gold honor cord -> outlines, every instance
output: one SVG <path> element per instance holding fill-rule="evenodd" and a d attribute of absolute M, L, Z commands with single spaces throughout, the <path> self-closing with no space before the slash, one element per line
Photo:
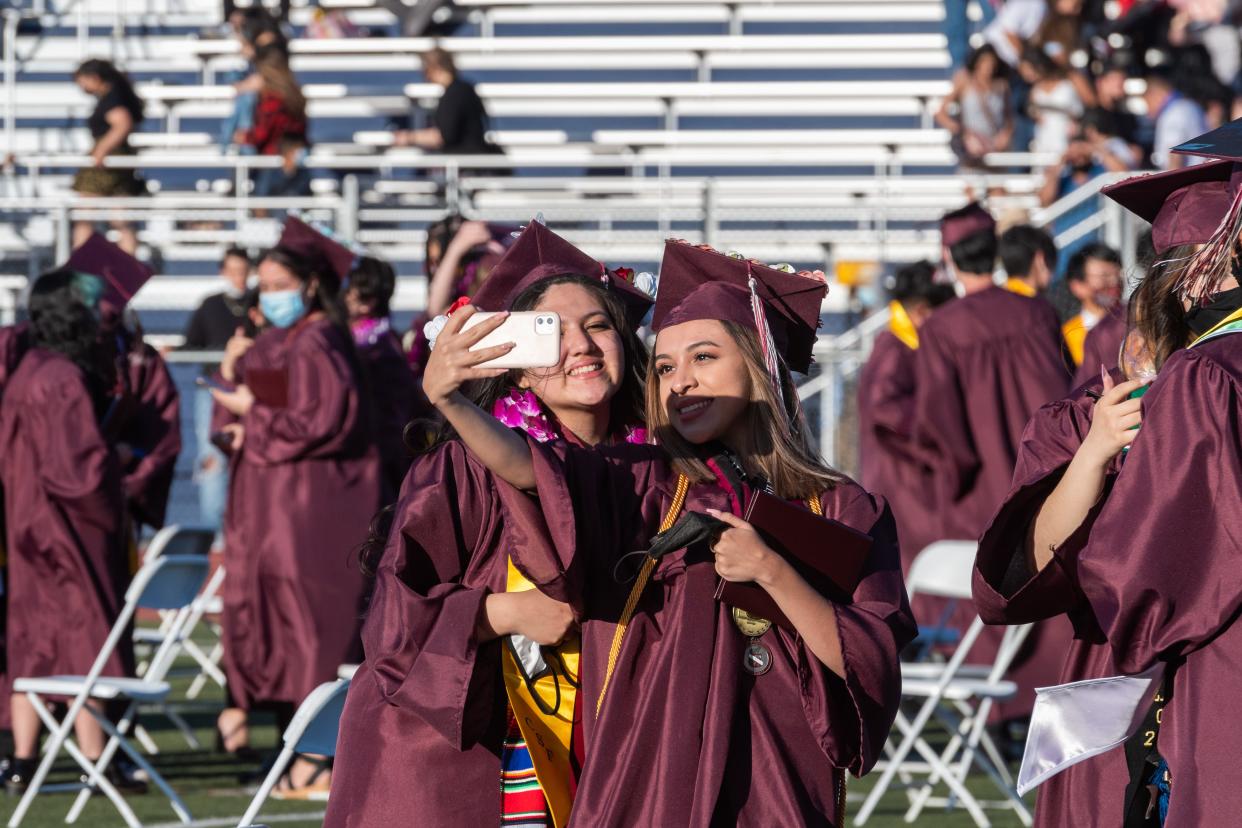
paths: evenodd
<path fill-rule="evenodd" d="M 609 652 L 605 676 L 596 707 L 596 715 L 599 716 L 608 686 L 615 669 L 617 660 L 626 630 L 656 563 L 656 559 L 646 555 L 636 581 L 631 590 L 614 635 Z M 678 479 L 677 485 L 673 500 L 660 526 L 659 532 L 665 532 L 672 528 L 680 514 L 685 502 L 689 487 L 689 478 L 682 473 Z"/>

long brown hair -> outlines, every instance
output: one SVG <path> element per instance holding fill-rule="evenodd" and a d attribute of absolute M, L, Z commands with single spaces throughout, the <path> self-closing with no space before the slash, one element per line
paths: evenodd
<path fill-rule="evenodd" d="M 298 119 L 306 119 L 306 100 L 297 81 L 290 68 L 286 57 L 279 49 L 264 49 L 256 56 L 255 67 L 263 82 L 264 89 L 274 94 L 282 100 L 291 115 Z"/>
<path fill-rule="evenodd" d="M 1188 261 L 1197 251 L 1199 245 L 1183 245 L 1154 257 L 1145 277 L 1139 282 L 1130 299 L 1128 309 L 1128 328 L 1142 337 L 1157 372 L 1172 354 L 1186 347 L 1192 339 L 1192 334 L 1185 321 L 1185 309 L 1177 289 L 1179 280 Z"/>
<path fill-rule="evenodd" d="M 805 424 L 799 416 L 792 424 L 785 417 L 768 376 L 757 333 L 732 321 L 722 320 L 721 324 L 740 349 L 749 379 L 750 391 L 749 404 L 742 415 L 747 421 L 744 446 L 734 446 L 748 472 L 760 475 L 771 484 L 777 496 L 788 499 L 813 497 L 834 487 L 843 477 L 824 464 L 811 444 Z M 694 482 L 709 482 L 716 479 L 697 449 L 673 429 L 661 399 L 659 380 L 653 360 L 648 367 L 646 386 L 646 418 L 648 428 L 669 457 L 674 468 Z M 799 412 L 796 389 L 782 359 L 780 363 L 780 383 L 785 410 Z"/>

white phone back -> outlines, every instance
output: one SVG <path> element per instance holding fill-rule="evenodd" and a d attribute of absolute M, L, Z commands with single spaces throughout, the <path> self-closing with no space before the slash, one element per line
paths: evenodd
<path fill-rule="evenodd" d="M 510 352 L 500 357 L 481 364 L 476 367 L 515 369 L 553 367 L 560 361 L 560 336 L 561 332 L 559 314 L 543 311 L 512 312 L 498 328 L 472 347 L 472 351 L 512 342 L 516 345 Z M 466 323 L 463 330 L 467 330 L 497 314 L 487 312 L 476 312 Z"/>

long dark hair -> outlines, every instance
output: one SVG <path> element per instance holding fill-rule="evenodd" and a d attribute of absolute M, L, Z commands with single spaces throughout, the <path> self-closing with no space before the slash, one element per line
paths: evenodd
<path fill-rule="evenodd" d="M 120 98 L 123 106 L 127 109 L 136 125 L 143 120 L 144 104 L 136 92 L 130 79 L 111 62 L 103 59 L 88 59 L 78 66 L 73 77 L 95 77 L 108 85 Z"/>
<path fill-rule="evenodd" d="M 1141 336 L 1157 372 L 1172 354 L 1186 347 L 1192 339 L 1192 333 L 1185 321 L 1185 309 L 1177 289 L 1177 284 L 1187 259 L 1194 255 L 1198 245 L 1183 245 L 1154 257 L 1145 277 L 1139 282 L 1130 299 L 1128 309 L 1128 328 Z"/>
<path fill-rule="evenodd" d="M 74 363 L 81 371 L 98 409 L 115 384 L 115 363 L 108 356 L 108 349 L 101 348 L 99 343 L 100 325 L 87 290 L 86 280 L 97 278 L 65 269 L 59 269 L 42 275 L 32 286 L 28 302 L 31 336 L 33 346 L 61 354 Z"/>
<path fill-rule="evenodd" d="M 642 423 L 644 417 L 645 401 L 644 385 L 649 360 L 647 348 L 627 320 L 624 304 L 598 278 L 579 274 L 567 274 L 544 279 L 525 289 L 510 305 L 510 311 L 527 311 L 535 308 L 551 288 L 560 285 L 580 286 L 598 300 L 613 327 L 620 335 L 625 366 L 620 388 L 611 400 L 609 426 L 610 433 L 617 434 L 626 426 Z M 372 521 L 367 539 L 359 550 L 360 569 L 368 576 L 374 577 L 386 546 L 395 508 L 390 506 L 378 513 Z M 516 386 L 522 371 L 515 370 L 495 378 L 469 383 L 462 388 L 462 393 L 473 403 L 490 414 L 495 403 Z M 457 436 L 449 424 L 439 420 L 433 438 L 428 442 L 424 438 L 428 430 L 428 421 L 416 421 L 407 426 L 404 439 L 413 454 L 424 454 Z M 555 419 L 553 413 L 539 400 L 540 407 L 549 420 Z"/>

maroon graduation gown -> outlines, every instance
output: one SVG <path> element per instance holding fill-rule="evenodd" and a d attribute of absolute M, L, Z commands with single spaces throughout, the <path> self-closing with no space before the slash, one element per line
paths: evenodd
<path fill-rule="evenodd" d="M 118 431 L 117 441 L 131 446 L 141 455 L 127 470 L 123 480 L 129 511 L 135 522 L 159 528 L 164 525 L 168 501 L 181 444 L 179 393 L 166 363 L 157 351 L 143 342 L 126 356 L 127 392 L 135 397 L 137 403 L 132 414 Z"/>
<path fill-rule="evenodd" d="M 1035 413 L 1023 436 L 1013 486 L 999 512 L 981 538 L 973 585 L 975 602 L 983 621 L 993 624 L 1017 624 L 1042 621 L 1041 633 L 1069 642 L 1057 684 L 1118 674 L 1106 641 L 1072 575 L 1073 562 L 1085 542 L 1100 508 L 1093 509 L 1084 524 L 1058 550 L 1053 562 L 1035 576 L 1021 563 L 1028 531 L 1041 504 L 1054 489 L 1090 428 L 1095 402 L 1080 388 L 1068 398 L 1049 404 Z M 1120 747 L 1069 768 L 1040 786 L 1035 814 L 1036 828 L 1059 828 L 1070 825 L 1121 826 L 1125 792 L 1128 776 L 1124 753 Z M 1104 498 L 1116 477 L 1117 461 L 1107 480 Z M 1092 387 L 1101 388 L 1098 372 Z M 1019 692 L 1031 695 L 1031 688 L 1023 686 Z"/>
<path fill-rule="evenodd" d="M 569 585 L 582 591 L 582 680 L 586 759 L 569 824 L 579 826 L 835 825 L 836 767 L 864 774 L 876 761 L 895 715 L 901 687 L 897 653 L 915 634 L 902 579 L 894 528 L 885 504 L 848 480 L 822 495 L 824 514 L 873 535 L 875 545 L 853 604 L 835 606 L 848 678 L 841 679 L 824 667 L 797 637 L 774 626 L 762 639 L 774 656 L 771 671 L 757 678 L 743 672 L 742 657 L 747 640 L 734 625 L 728 610 L 713 598 L 717 580 L 710 552 L 702 544 L 671 553 L 660 562 L 628 628 L 600 716 L 594 717 L 615 626 L 631 585 L 614 579 L 614 564 L 623 554 L 647 548 L 672 500 L 677 478 L 659 448 L 633 445 L 584 451 L 563 444 L 533 444 L 540 503 L 555 550 L 590 550 L 565 563 Z M 713 484 L 692 486 L 685 509 L 729 508 L 726 492 Z M 514 545 L 534 543 L 528 535 Z"/>
<path fill-rule="evenodd" d="M 120 471 L 114 454 L 100 432 L 92 400 L 78 368 L 64 356 L 40 349 L 31 349 L 9 379 L 0 408 L 0 475 L 6 499 L 8 566 L 6 588 L 8 595 L 7 656 L 10 677 L 88 673 L 122 607 L 129 579 L 128 552 L 122 533 L 123 498 Z M 132 650 L 124 643 L 107 663 L 105 675 L 124 675 L 132 665 Z"/>
<path fill-rule="evenodd" d="M 1009 489 L 1023 431 L 1031 415 L 1041 406 L 1065 396 L 1070 378 L 1061 355 L 1061 329 L 1054 311 L 1044 299 L 1025 297 L 995 286 L 944 305 L 922 326 L 916 360 L 915 439 L 931 470 L 937 521 L 936 539 L 978 539 Z M 1030 711 L 1031 688 L 1055 681 L 1068 640 L 1044 634 L 1042 625 L 1033 630 L 1010 675 L 1024 690 L 1020 699 L 994 707 L 993 720 L 1025 715 Z M 1000 642 L 1001 630 L 986 630 L 971 658 L 991 658 Z M 964 630 L 973 617 L 974 607 L 960 606 L 952 621 Z"/>
<path fill-rule="evenodd" d="M 278 408 L 258 401 L 241 421 L 245 429 L 244 446 L 234 456 L 224 525 L 226 578 L 223 587 L 225 663 L 231 696 L 245 709 L 264 702 L 298 703 L 320 683 L 335 678 L 339 664 L 357 661 L 361 603 L 365 585 L 354 552 L 366 538 L 368 526 L 379 505 L 380 462 L 368 432 L 367 411 L 349 355 L 349 336 L 323 319 L 260 335 L 237 367 L 242 381 L 252 369 L 288 370 L 288 405 Z"/>
<path fill-rule="evenodd" d="M 554 572 L 555 567 L 527 565 L 526 545 L 508 546 L 502 539 L 502 499 L 527 497 L 498 482 L 454 440 L 416 459 L 404 484 L 362 632 L 366 659 L 353 679 L 342 718 L 325 827 L 406 824 L 415 813 L 421 825 L 499 826 L 502 743 L 507 729 L 507 696 L 501 676 L 501 641 L 478 643 L 474 632 L 486 596 L 505 590 L 508 555 L 525 573 Z M 519 504 L 509 512 L 508 521 L 541 521 L 534 506 Z M 537 575 L 531 579 L 551 589 L 553 578 Z"/>
<path fill-rule="evenodd" d="M 1235 623 L 1242 606 L 1242 542 L 1242 339 L 1232 333 L 1170 356 L 1144 400 L 1144 422 L 1077 564 L 1077 576 L 1122 673 L 1133 674 L 1153 665 L 1157 660 L 1180 653 L 1186 660 L 1176 672 L 1173 697 L 1164 710 L 1159 746 L 1171 769 L 1172 791 L 1166 828 L 1235 825 L 1242 810 L 1242 785 L 1238 784 L 1238 746 L 1242 741 L 1242 719 L 1235 715 L 1242 672 L 1242 625 Z"/>
<path fill-rule="evenodd" d="M 1126 333 L 1126 312 L 1124 307 L 1120 307 L 1102 318 L 1087 334 L 1084 344 L 1084 358 L 1076 373 L 1074 380 L 1075 387 L 1100 378 L 1100 365 L 1107 367 L 1110 371 L 1118 367 L 1120 349 Z"/>
<path fill-rule="evenodd" d="M 411 463 L 411 453 L 404 440 L 404 429 L 415 417 L 428 412 L 420 405 L 421 392 L 396 334 L 389 330 L 372 345 L 359 346 L 358 351 L 366 372 L 376 439 L 382 463 L 384 488 L 383 501 L 386 505 L 394 501 Z"/>
<path fill-rule="evenodd" d="M 931 495 L 929 470 L 912 446 L 912 432 L 916 378 L 915 364 L 916 350 L 909 347 L 888 330 L 876 338 L 871 354 L 859 377 L 858 404 L 861 465 L 860 483 L 869 490 L 882 496 L 889 502 L 898 528 L 903 572 L 907 572 L 914 557 L 935 538 L 936 519 Z"/>

